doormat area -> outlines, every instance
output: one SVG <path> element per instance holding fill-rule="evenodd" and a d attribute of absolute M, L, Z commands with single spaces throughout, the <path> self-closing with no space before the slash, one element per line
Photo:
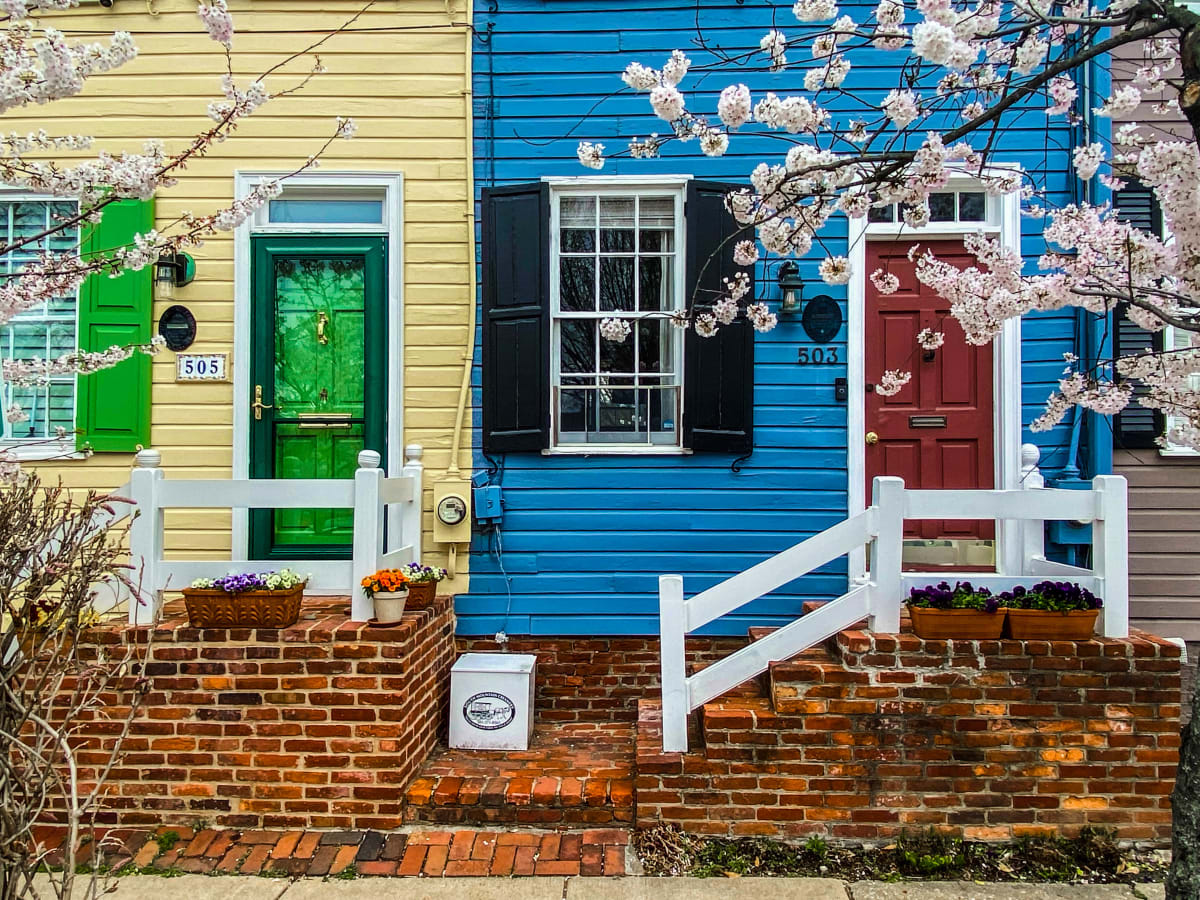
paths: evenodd
<path fill-rule="evenodd" d="M 417 831 L 407 833 L 372 831 L 224 831 L 163 826 L 152 832 L 114 829 L 76 849 L 74 864 L 87 870 L 98 864 L 102 871 L 120 874 L 192 874 L 279 877 L 331 877 L 341 879 L 376 876 L 472 877 L 489 876 L 625 876 L 630 832 L 624 829 L 595 829 L 571 832 Z M 47 862 L 61 867 L 66 861 L 60 847 Z M 42 834 L 43 846 L 53 846 L 53 835 Z"/>

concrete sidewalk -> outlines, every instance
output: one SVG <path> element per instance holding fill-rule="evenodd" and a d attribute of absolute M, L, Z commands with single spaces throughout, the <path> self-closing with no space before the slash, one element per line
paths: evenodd
<path fill-rule="evenodd" d="M 623 878 L 539 877 L 512 879 L 490 878 L 372 878 L 349 880 L 289 879 L 199 876 L 178 877 L 130 876 L 119 880 L 112 900 L 392 900 L 399 897 L 403 900 L 1164 900 L 1163 885 L 1076 885 L 1020 884 L 982 885 L 969 882 L 895 883 L 865 882 L 849 883 L 834 879 L 806 878 L 731 878 L 714 879 L 630 877 Z M 87 881 L 82 877 L 73 897 L 83 899 Z"/>

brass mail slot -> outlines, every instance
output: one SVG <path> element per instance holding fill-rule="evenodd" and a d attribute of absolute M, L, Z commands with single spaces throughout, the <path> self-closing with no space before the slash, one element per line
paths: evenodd
<path fill-rule="evenodd" d="M 909 428 L 946 428 L 946 416 L 921 415 L 909 416 Z"/>
<path fill-rule="evenodd" d="M 350 428 L 353 423 L 349 420 L 353 417 L 348 413 L 297 413 L 298 428 Z"/>

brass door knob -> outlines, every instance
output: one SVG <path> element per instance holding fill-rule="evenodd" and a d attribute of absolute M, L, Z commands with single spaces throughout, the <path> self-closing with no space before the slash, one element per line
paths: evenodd
<path fill-rule="evenodd" d="M 879 441 L 879 437 L 877 433 L 872 431 L 866 433 L 865 438 L 866 444 L 871 445 L 876 445 Z"/>

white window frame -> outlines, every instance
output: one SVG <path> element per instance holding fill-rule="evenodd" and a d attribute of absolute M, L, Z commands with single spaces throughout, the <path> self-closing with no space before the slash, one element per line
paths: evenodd
<path fill-rule="evenodd" d="M 25 462 L 86 458 L 87 454 L 77 450 L 76 434 L 71 430 L 66 437 L 60 439 L 52 437 L 42 438 L 5 438 L 0 431 L 0 447 L 18 460 Z M 0 188 L 0 201 L 7 203 L 23 202 L 70 203 L 72 199 L 33 192 Z M 72 429 L 78 428 L 78 408 L 79 394 L 78 375 L 73 384 L 72 401 Z M 78 289 L 75 296 L 74 341 L 77 349 L 80 345 L 80 300 Z M 6 406 L 4 398 L 0 396 L 0 406 Z"/>
<path fill-rule="evenodd" d="M 551 447 L 541 452 L 545 455 L 679 455 L 691 452 L 682 446 L 684 395 L 684 334 L 682 329 L 671 329 L 676 361 L 677 415 L 675 419 L 675 442 L 671 444 L 634 443 L 560 443 L 558 410 L 562 376 L 559 331 L 561 321 L 559 268 L 560 254 L 560 199 L 569 196 L 608 196 L 669 197 L 675 200 L 674 238 L 675 242 L 674 290 L 675 309 L 686 309 L 686 184 L 689 179 L 681 177 L 656 178 L 584 177 L 543 179 L 550 183 L 550 354 L 549 391 Z M 609 316 L 604 311 L 574 314 L 567 317 L 600 320 Z M 636 340 L 636 329 L 627 340 Z"/>
<path fill-rule="evenodd" d="M 1165 457 L 1200 457 L 1200 452 L 1192 448 L 1170 443 L 1169 436 L 1174 421 L 1181 417 L 1165 415 L 1164 420 L 1164 428 L 1162 437 L 1167 444 L 1157 450 L 1159 455 Z M 1178 329 L 1168 324 L 1163 327 L 1163 346 L 1165 352 L 1173 348 L 1175 334 Z M 1200 376 L 1194 375 L 1190 378 L 1200 380 Z"/>

